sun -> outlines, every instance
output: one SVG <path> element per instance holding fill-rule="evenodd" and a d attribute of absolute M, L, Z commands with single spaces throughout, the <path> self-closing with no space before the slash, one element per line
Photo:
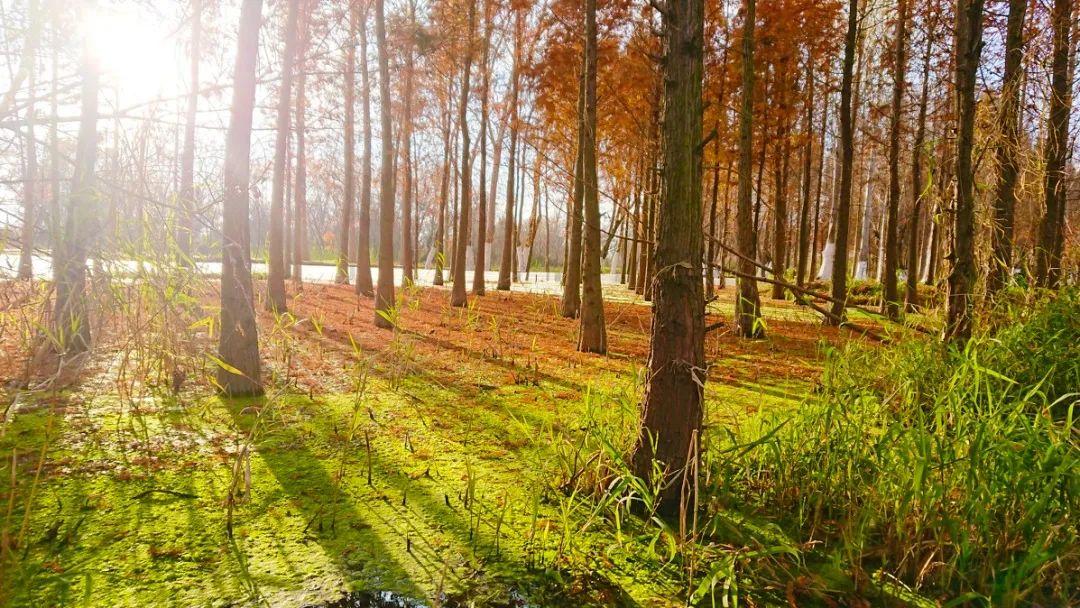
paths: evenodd
<path fill-rule="evenodd" d="M 82 21 L 90 55 L 102 74 L 104 82 L 114 87 L 124 103 L 136 103 L 178 93 L 182 84 L 177 67 L 178 48 L 171 31 L 163 29 L 161 19 L 136 6 L 98 8 L 87 15 Z"/>

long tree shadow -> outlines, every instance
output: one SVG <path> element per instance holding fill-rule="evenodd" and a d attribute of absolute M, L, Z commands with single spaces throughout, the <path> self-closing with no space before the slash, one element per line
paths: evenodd
<path fill-rule="evenodd" d="M 326 470 L 323 461 L 289 430 L 255 427 L 264 423 L 256 412 L 261 408 L 274 407 L 273 403 L 265 400 L 233 399 L 220 398 L 220 402 L 230 415 L 237 428 L 250 437 L 254 431 L 251 456 L 265 464 L 291 506 L 298 510 L 305 524 L 303 531 L 304 541 L 316 542 L 347 580 L 357 579 L 360 584 L 417 597 L 423 593 L 410 576 L 408 570 L 397 558 L 398 553 L 386 544 L 376 531 L 371 520 L 374 511 L 361 512 Z M 265 509 L 270 505 L 256 502 L 255 506 Z M 240 510 L 240 517 L 247 516 Z"/>

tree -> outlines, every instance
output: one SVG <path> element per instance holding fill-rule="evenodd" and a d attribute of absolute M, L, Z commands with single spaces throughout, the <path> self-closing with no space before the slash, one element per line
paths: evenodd
<path fill-rule="evenodd" d="M 806 82 L 805 125 L 804 132 L 805 140 L 801 154 L 802 167 L 798 237 L 798 246 L 796 270 L 796 286 L 804 286 L 809 263 L 810 241 L 810 214 L 812 178 L 814 127 L 814 76 L 812 58 L 809 54 L 807 58 Z"/>
<path fill-rule="evenodd" d="M 606 332 L 601 281 L 601 243 L 596 150 L 597 146 L 597 100 L 597 43 L 596 0 L 585 0 L 585 92 L 584 119 L 580 124 L 584 127 L 580 137 L 583 186 L 584 220 L 584 254 L 582 270 L 582 298 L 580 310 L 580 335 L 578 351 L 606 354 Z M 700 115 L 698 128 L 700 132 Z"/>
<path fill-rule="evenodd" d="M 32 0 L 28 7 L 30 25 L 24 48 L 23 66 L 28 66 L 27 74 L 29 97 L 27 107 L 25 151 L 26 155 L 25 174 L 23 193 L 23 213 L 20 240 L 20 253 L 17 276 L 21 280 L 29 280 L 33 277 L 32 262 L 35 232 L 37 221 L 37 202 L 39 187 L 37 155 L 37 143 L 35 134 L 36 54 L 40 41 L 42 16 L 38 0 Z"/>
<path fill-rule="evenodd" d="M 293 68 L 296 50 L 300 0 L 288 0 L 286 22 L 284 34 L 285 46 L 282 58 L 282 71 L 277 108 L 274 158 L 270 214 L 269 251 L 266 308 L 280 314 L 287 312 L 285 284 L 284 229 L 284 202 L 287 185 L 285 180 L 288 137 L 290 126 Z"/>
<path fill-rule="evenodd" d="M 494 196 L 488 201 L 487 184 L 487 158 L 489 119 L 490 76 L 491 70 L 490 51 L 493 28 L 493 3 L 489 0 L 484 0 L 484 17 L 485 21 L 481 65 L 481 80 L 480 170 L 479 174 L 476 247 L 474 252 L 473 293 L 478 296 L 484 296 L 486 289 L 485 272 L 487 268 L 488 229 L 487 212 L 488 205 L 494 207 Z M 491 232 L 494 232 L 494 226 L 490 226 Z"/>
<path fill-rule="evenodd" d="M 384 0 L 375 0 L 375 25 L 378 60 L 381 125 L 380 207 L 379 229 L 380 241 L 379 245 L 378 276 L 374 323 L 378 328 L 393 329 L 390 313 L 395 304 L 394 265 L 394 209 L 395 185 L 393 161 L 394 157 L 392 137 L 393 132 L 391 112 L 389 64 L 384 11 Z"/>
<path fill-rule="evenodd" d="M 353 207 L 355 202 L 355 87 L 357 20 L 357 2 L 349 2 L 348 6 L 349 36 L 347 42 L 344 69 L 344 177 L 340 227 L 338 237 L 338 255 L 335 282 L 341 284 L 348 284 L 349 246 Z"/>
<path fill-rule="evenodd" d="M 847 294 L 848 255 L 847 255 L 852 183 L 852 169 L 854 153 L 854 138 L 852 104 L 852 92 L 853 72 L 858 30 L 858 0 L 849 0 L 847 33 L 846 34 L 842 72 L 840 113 L 841 149 L 840 185 L 833 227 L 835 232 L 834 240 L 835 246 L 831 280 L 831 295 L 833 299 L 831 314 L 824 321 L 829 324 L 839 324 L 844 317 Z"/>
<path fill-rule="evenodd" d="M 180 172 L 180 219 L 177 230 L 177 240 L 180 256 L 180 263 L 187 265 L 192 263 L 192 253 L 193 239 L 196 231 L 195 216 L 197 205 L 194 184 L 195 143 L 199 93 L 199 73 L 202 30 L 202 0 L 191 0 L 191 36 L 189 62 L 189 88 L 184 127 L 184 140 Z"/>
<path fill-rule="evenodd" d="M 98 114 L 99 72 L 88 52 L 84 51 L 81 70 L 81 113 L 74 172 L 64 227 L 54 255 L 54 272 L 55 297 L 51 331 L 57 340 L 55 347 L 60 354 L 74 355 L 87 351 L 91 344 L 91 328 L 86 295 L 86 265 L 96 235 L 100 228 L 100 213 L 95 170 L 98 139 L 97 128 Z"/>
<path fill-rule="evenodd" d="M 244 0 L 241 8 L 237 55 L 235 60 L 233 95 L 225 152 L 222 238 L 221 317 L 218 352 L 222 363 L 217 370 L 217 386 L 228 397 L 262 394 L 257 326 L 254 311 L 250 261 L 249 201 L 251 129 L 255 97 L 258 42 L 261 19 L 262 0 Z"/>
<path fill-rule="evenodd" d="M 751 208 L 752 186 L 753 108 L 754 73 L 754 31 L 756 23 L 756 0 L 744 0 L 744 18 L 742 42 L 742 85 L 739 130 L 739 141 L 737 217 L 737 246 L 739 253 L 738 269 L 740 274 L 738 281 L 738 293 L 735 308 L 736 323 L 739 335 L 745 338 L 761 338 L 764 332 L 760 319 L 760 298 L 755 278 L 756 270 L 754 260 L 756 254 L 753 213 Z"/>
<path fill-rule="evenodd" d="M 653 315 L 646 391 L 642 412 L 642 424 L 632 460 L 636 474 L 661 486 L 661 509 L 670 513 L 685 504 L 696 507 L 696 496 L 688 496 L 699 460 L 705 374 L 704 347 L 704 308 L 701 261 L 703 252 L 701 155 L 704 5 L 703 0 L 667 0 L 662 12 L 665 55 L 663 60 L 665 117 L 662 125 L 663 191 L 657 241 Z M 659 463 L 664 479 L 655 479 L 653 463 Z"/>
<path fill-rule="evenodd" d="M 894 43 L 893 74 L 894 81 L 889 136 L 889 194 L 886 216 L 886 230 L 884 246 L 883 299 L 882 306 L 887 318 L 896 319 L 899 313 L 899 303 L 897 277 L 899 251 L 898 244 L 898 214 L 901 194 L 900 173 L 900 136 L 907 64 L 906 53 L 908 10 L 908 0 L 898 0 L 898 10 Z"/>
<path fill-rule="evenodd" d="M 454 239 L 454 257 L 452 270 L 453 282 L 451 297 L 451 306 L 462 307 L 467 305 L 465 270 L 469 238 L 471 197 L 470 140 L 467 118 L 467 111 L 469 100 L 470 79 L 475 21 L 475 0 L 466 0 L 468 4 L 468 19 L 463 64 L 461 94 L 458 118 L 462 143 L 461 150 L 461 190 L 457 232 Z"/>
<path fill-rule="evenodd" d="M 929 184 L 923 184 L 922 172 L 929 96 L 929 78 L 936 20 L 932 20 L 927 24 L 926 47 L 923 65 L 922 80 L 916 131 L 913 144 L 911 181 L 912 209 L 909 225 L 909 245 L 907 263 L 907 272 L 905 292 L 905 307 L 908 312 L 913 312 L 918 304 L 919 248 L 920 223 L 923 204 L 929 189 Z"/>
<path fill-rule="evenodd" d="M 1039 286 L 1054 289 L 1060 279 L 1067 189 L 1068 182 L 1065 177 L 1066 162 L 1069 154 L 1069 122 L 1071 107 L 1071 78 L 1070 59 L 1072 51 L 1070 43 L 1073 17 L 1073 0 L 1055 0 L 1052 11 L 1053 45 L 1051 68 L 1051 88 L 1045 149 L 1045 167 L 1044 189 L 1045 213 L 1040 224 L 1038 243 L 1036 247 L 1036 279 Z"/>
<path fill-rule="evenodd" d="M 567 227 L 569 236 L 564 264 L 564 281 L 560 312 L 564 318 L 577 318 L 580 312 L 581 298 L 580 292 L 581 252 L 584 194 L 582 147 L 581 135 L 584 131 L 585 77 L 584 64 L 580 75 L 577 111 L 577 129 L 578 139 L 575 154 L 571 200 L 568 209 Z"/>
<path fill-rule="evenodd" d="M 361 82 L 362 152 L 360 182 L 360 203 L 357 242 L 357 276 L 355 287 L 356 294 L 370 298 L 374 293 L 371 277 L 370 256 L 370 217 L 371 195 L 371 168 L 372 140 L 370 90 L 367 41 L 367 18 L 370 2 L 364 2 L 359 27 L 360 66 Z"/>
<path fill-rule="evenodd" d="M 403 118 L 401 125 L 401 130 L 404 182 L 404 190 L 402 198 L 402 276 L 403 285 L 411 285 L 414 280 L 413 270 L 415 265 L 413 248 L 414 244 L 412 220 L 413 210 L 412 205 L 413 201 L 412 150 L 413 128 L 412 101 L 414 86 L 414 68 L 413 35 L 411 30 L 415 28 L 415 5 L 410 1 L 408 6 L 410 31 L 405 39 L 405 47 Z"/>
<path fill-rule="evenodd" d="M 293 264 L 292 279 L 299 288 L 302 281 L 302 270 L 304 258 L 308 251 L 307 244 L 308 213 L 307 206 L 307 153 L 306 148 L 307 72 L 306 57 L 308 37 L 308 19 L 304 17 L 299 34 L 300 39 L 296 61 L 300 69 L 297 85 L 295 108 L 295 133 L 296 141 L 294 185 L 293 242 Z M 306 0 L 302 6 L 305 12 L 309 6 Z"/>
<path fill-rule="evenodd" d="M 956 14 L 955 104 L 958 118 L 956 148 L 956 207 L 954 215 L 952 266 L 948 279 L 947 316 L 944 334 L 946 340 L 963 343 L 970 337 L 972 329 L 972 309 L 976 275 L 974 252 L 975 227 L 974 212 L 974 170 L 972 162 L 972 149 L 974 144 L 975 92 L 982 42 L 984 0 L 958 0 Z"/>
<path fill-rule="evenodd" d="M 503 246 L 497 290 L 509 290 L 511 286 L 512 270 L 514 265 L 515 203 L 515 192 L 517 145 L 520 130 L 518 109 L 520 72 L 522 59 L 521 54 L 523 24 L 522 13 L 518 10 L 515 17 L 514 58 L 511 79 L 509 126 L 510 130 L 510 144 L 507 177 L 507 191 Z"/>
<path fill-rule="evenodd" d="M 987 279 L 987 296 L 992 297 L 1011 278 L 1013 262 L 1012 247 L 1017 184 L 1019 173 L 1019 149 L 1022 135 L 1019 122 L 1020 100 L 1023 77 L 1024 24 L 1028 0 L 1010 0 L 1006 30 L 1005 67 L 1000 98 L 999 119 L 1002 131 L 996 147 L 999 175 L 993 205 L 993 217 L 991 235 L 992 258 Z"/>

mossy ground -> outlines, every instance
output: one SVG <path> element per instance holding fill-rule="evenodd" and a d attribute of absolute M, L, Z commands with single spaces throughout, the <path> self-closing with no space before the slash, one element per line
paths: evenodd
<path fill-rule="evenodd" d="M 632 430 L 648 345 L 649 309 L 627 292 L 612 289 L 607 307 L 610 354 L 604 358 L 575 352 L 576 321 L 559 318 L 553 297 L 495 292 L 464 309 L 450 309 L 442 289 L 409 290 L 399 306 L 395 333 L 374 329 L 371 302 L 356 299 L 346 286 L 309 285 L 292 300 L 292 316 L 260 318 L 269 393 L 258 400 L 227 400 L 215 397 L 203 378 L 213 367 L 206 361 L 179 391 L 118 372 L 123 346 L 99 349 L 80 384 L 59 393 L 10 392 L 8 420 L 0 431 L 0 514 L 9 552 L 1 561 L 0 603 L 13 606 L 300 605 L 330 601 L 349 589 L 383 590 L 439 602 L 461 597 L 480 605 L 501 605 L 524 595 L 537 605 L 679 605 L 687 587 L 679 567 L 664 560 L 645 535 L 626 535 L 615 542 L 583 501 L 559 491 L 558 486 L 575 466 L 581 437 L 590 424 Z M 837 342 L 851 335 L 820 327 L 813 316 L 784 302 L 765 308 L 770 338 L 755 342 L 737 341 L 724 326 L 709 335 L 708 423 L 711 433 L 730 428 L 763 408 L 796 408 L 818 379 L 822 342 Z M 731 289 L 710 306 L 710 323 L 729 319 Z M 212 336 L 200 335 L 194 341 L 209 353 Z"/>

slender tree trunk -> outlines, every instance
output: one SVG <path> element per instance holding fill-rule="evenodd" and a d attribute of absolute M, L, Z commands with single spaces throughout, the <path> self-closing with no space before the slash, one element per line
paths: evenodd
<path fill-rule="evenodd" d="M 484 9 L 485 27 L 482 51 L 481 92 L 480 162 L 477 220 L 477 231 L 472 290 L 475 296 L 484 296 L 486 289 L 485 273 L 487 266 L 488 229 L 494 232 L 494 227 L 487 224 L 487 208 L 489 204 L 487 196 L 487 156 L 489 119 L 490 75 L 491 70 L 490 57 L 490 50 L 493 27 L 492 1 L 484 0 Z M 489 202 L 492 207 L 496 204 L 493 197 Z"/>
<path fill-rule="evenodd" d="M 575 154 L 575 163 L 571 203 L 568 224 L 569 239 L 566 257 L 564 264 L 566 269 L 561 309 L 562 316 L 568 318 L 577 318 L 580 313 L 580 295 L 581 249 L 584 195 L 582 143 L 585 97 L 585 67 L 583 62 L 579 85 L 579 93 L 577 111 L 578 139 Z"/>
<path fill-rule="evenodd" d="M 1040 224 L 1038 243 L 1036 247 L 1036 278 L 1038 286 L 1052 289 L 1056 288 L 1060 280 L 1065 207 L 1067 200 L 1066 162 L 1069 154 L 1069 116 L 1071 109 L 1071 94 L 1070 45 L 1073 16 L 1073 0 L 1054 0 L 1052 12 L 1053 48 L 1051 71 L 1051 87 L 1045 148 L 1045 176 L 1044 183 L 1045 213 Z"/>
<path fill-rule="evenodd" d="M 410 33 L 406 43 L 405 56 L 405 81 L 403 105 L 404 114 L 401 126 L 401 138 L 404 180 L 404 190 L 402 198 L 402 285 L 407 286 L 413 284 L 415 261 L 412 217 L 413 213 L 413 185 L 412 132 L 413 128 L 412 101 L 414 86 L 414 53 Z M 410 27 L 415 30 L 415 4 L 410 0 L 408 7 Z"/>
<path fill-rule="evenodd" d="M 900 142 L 903 100 L 905 92 L 905 80 L 907 68 L 907 38 L 908 0 L 898 0 L 898 12 L 896 24 L 893 75 L 894 80 L 889 139 L 889 197 L 886 214 L 886 226 L 884 242 L 883 301 L 883 311 L 888 318 L 895 319 L 899 316 L 899 299 L 897 281 L 897 274 L 899 258 L 898 235 L 898 216 L 901 192 L 900 175 Z"/>
<path fill-rule="evenodd" d="M 784 280 L 785 271 L 787 226 L 788 215 L 787 202 L 787 187 L 788 129 L 785 125 L 778 133 L 774 166 L 775 200 L 773 211 L 773 259 L 772 266 L 774 278 L 780 281 Z M 778 283 L 773 283 L 771 293 L 772 300 L 781 300 L 785 298 L 785 288 Z"/>
<path fill-rule="evenodd" d="M 360 178 L 360 201 L 357 246 L 357 274 L 355 289 L 357 295 L 369 297 L 374 295 L 371 273 L 370 258 L 371 254 L 370 239 L 371 174 L 372 139 L 371 118 L 370 87 L 367 29 L 369 3 L 364 3 L 360 19 L 359 30 L 361 89 L 362 150 Z"/>
<path fill-rule="evenodd" d="M 858 0 L 849 0 L 848 19 L 848 27 L 845 42 L 841 91 L 840 120 L 841 140 L 841 168 L 840 191 L 837 201 L 834 225 L 836 231 L 834 258 L 832 266 L 832 289 L 831 294 L 834 299 L 830 316 L 824 321 L 829 324 L 837 324 L 844 318 L 847 293 L 848 254 L 848 242 L 852 181 L 852 168 L 854 152 L 854 134 L 852 120 L 852 89 L 853 71 L 858 30 Z"/>
<path fill-rule="evenodd" d="M 296 64 L 300 70 L 297 86 L 295 111 L 296 165 L 294 180 L 293 249 L 293 266 L 292 279 L 299 288 L 303 277 L 302 267 L 305 256 L 308 252 L 307 233 L 307 184 L 306 161 L 306 99 L 307 67 L 305 59 L 307 49 L 308 25 L 306 17 L 300 26 L 302 30 L 298 34 L 300 40 Z M 308 6 L 305 2 L 301 9 L 306 10 Z"/>
<path fill-rule="evenodd" d="M 37 222 L 39 184 L 36 130 L 35 104 L 36 88 L 36 62 L 31 58 L 30 65 L 31 71 L 27 78 L 29 102 L 27 108 L 25 147 L 26 158 L 23 193 L 23 213 L 20 240 L 20 256 L 18 265 L 17 278 L 21 280 L 30 280 L 33 276 L 33 258 L 34 240 Z M 29 8 L 32 20 L 41 19 L 36 1 Z M 37 46 L 37 41 L 28 40 L 27 44 Z M 31 32 L 40 31 L 38 28 L 31 26 Z"/>
<path fill-rule="evenodd" d="M 440 181 L 439 207 L 435 237 L 434 274 L 433 285 L 440 286 L 444 284 L 443 272 L 445 257 L 444 247 L 446 230 L 445 231 L 451 169 L 450 162 L 450 133 L 451 125 L 450 114 L 451 110 L 450 103 L 452 85 L 446 92 L 447 96 L 447 106 L 443 114 L 443 163 Z"/>
<path fill-rule="evenodd" d="M 706 246 L 705 279 L 705 297 L 708 302 L 713 299 L 715 291 L 714 267 L 716 246 L 716 230 L 718 195 L 720 170 L 719 120 L 716 125 L 717 133 L 713 141 L 713 154 L 714 162 L 711 189 L 709 216 L 709 238 Z"/>
<path fill-rule="evenodd" d="M 948 301 L 946 325 L 944 335 L 948 341 L 963 343 L 970 337 L 972 329 L 972 312 L 976 273 L 974 254 L 975 224 L 974 211 L 974 171 L 972 163 L 972 149 L 974 145 L 975 92 L 982 42 L 984 0 L 958 0 L 956 16 L 956 110 L 958 118 L 956 160 L 956 202 L 952 259 L 952 266 L 948 279 Z"/>
<path fill-rule="evenodd" d="M 905 307 L 908 312 L 914 312 L 918 306 L 919 248 L 920 222 L 922 209 L 925 197 L 929 189 L 929 184 L 923 184 L 922 172 L 928 105 L 930 64 L 933 47 L 933 34 L 928 32 L 923 66 L 922 87 L 920 95 L 917 126 L 913 145 L 912 164 L 912 196 L 913 202 L 909 228 L 909 243 L 905 292 Z"/>
<path fill-rule="evenodd" d="M 189 59 L 189 88 L 184 127 L 184 141 L 181 155 L 180 186 L 180 214 L 176 237 L 179 250 L 179 263 L 186 266 L 193 266 L 193 241 L 197 230 L 195 218 L 197 203 L 194 186 L 194 170 L 196 126 L 199 92 L 199 69 L 201 57 L 202 19 L 202 0 L 191 0 L 191 45 Z"/>
<path fill-rule="evenodd" d="M 381 127 L 380 135 L 381 149 L 379 212 L 379 246 L 378 275 L 374 322 L 378 328 L 393 329 L 392 310 L 395 306 L 394 265 L 395 184 L 394 169 L 393 130 L 391 114 L 389 61 L 389 51 L 387 44 L 383 0 L 375 0 L 375 23 L 378 58 Z"/>
<path fill-rule="evenodd" d="M 287 7 L 284 48 L 282 59 L 282 71 L 277 108 L 275 142 L 270 213 L 269 248 L 266 309 L 284 314 L 287 310 L 284 270 L 287 261 L 284 256 L 284 204 L 286 183 L 285 179 L 290 118 L 292 82 L 297 40 L 300 0 L 289 0 Z M 346 191 L 351 187 L 351 178 L 346 168 Z M 346 155 L 350 151 L 346 143 Z M 346 133 L 351 132 L 347 124 Z"/>
<path fill-rule="evenodd" d="M 758 273 L 753 264 L 755 253 L 754 221 L 752 213 L 752 175 L 754 62 L 754 32 L 756 28 L 756 0 L 744 0 L 744 22 L 742 46 L 742 84 L 739 135 L 739 144 L 737 216 L 737 245 L 740 255 L 738 269 L 742 276 L 738 280 L 738 292 L 735 308 L 736 323 L 739 335 L 745 338 L 759 338 L 765 335 L 760 320 L 760 299 L 756 281 L 746 277 L 754 277 Z"/>
<path fill-rule="evenodd" d="M 579 351 L 603 354 L 607 350 L 601 279 L 601 221 L 599 205 L 596 150 L 597 144 L 597 109 L 596 104 L 597 46 L 596 0 L 585 0 L 585 114 L 583 123 L 584 129 L 580 136 L 582 161 L 584 194 L 584 255 L 582 271 L 582 292 Z M 699 115 L 697 129 L 701 129 Z M 700 109 L 700 91 L 697 104 Z M 698 212 L 700 227 L 700 208 Z"/>
<path fill-rule="evenodd" d="M 814 76 L 812 62 L 813 58 L 808 55 L 806 74 L 805 141 L 802 151 L 801 202 L 799 214 L 798 249 L 796 267 L 796 285 L 802 288 L 805 284 L 809 263 L 808 257 L 811 251 L 810 222 L 810 206 L 812 179 L 814 120 Z"/>
<path fill-rule="evenodd" d="M 1024 0 L 1009 0 L 1005 55 L 1005 70 L 1002 84 L 999 118 L 1002 131 L 996 149 L 999 172 L 993 207 L 993 220 L 991 225 L 992 255 L 987 281 L 987 296 L 991 297 L 1007 283 L 1012 273 L 1014 215 L 1019 168 L 1019 149 L 1022 135 L 1019 122 L 1021 84 L 1023 80 L 1023 66 L 1024 26 L 1028 2 Z"/>
<path fill-rule="evenodd" d="M 218 367 L 216 383 L 221 392 L 229 397 L 262 394 L 257 326 L 255 317 L 250 265 L 249 201 L 251 128 L 255 99 L 258 45 L 262 0 L 244 0 L 241 10 L 230 121 L 226 137 L 222 234 L 223 240 L 220 307 L 221 315 L 218 353 L 223 365 Z"/>
<path fill-rule="evenodd" d="M 471 187 L 472 172 L 470 166 L 470 136 L 467 119 L 467 113 L 469 98 L 474 33 L 475 29 L 475 0 L 468 0 L 468 28 L 466 34 L 466 41 L 459 112 L 459 122 L 461 141 L 461 176 L 460 207 L 458 215 L 458 227 L 455 236 L 454 248 L 455 252 L 452 270 L 453 282 L 451 297 L 451 306 L 462 307 L 467 305 L 465 270 L 470 225 Z"/>
<path fill-rule="evenodd" d="M 518 106 L 519 94 L 519 78 L 523 29 L 522 13 L 518 10 L 515 15 L 514 56 L 511 80 L 510 114 L 508 119 L 510 132 L 510 143 L 507 182 L 507 191 L 503 246 L 497 290 L 509 290 L 514 272 L 515 234 L 515 181 L 518 177 L 516 171 L 517 144 L 520 130 Z"/>
<path fill-rule="evenodd" d="M 348 6 L 349 16 L 349 35 L 346 46 L 344 84 L 344 171 L 343 197 L 338 238 L 338 256 L 335 282 L 339 284 L 349 284 L 349 250 L 353 208 L 356 203 L 355 178 L 355 92 L 356 48 L 359 3 L 353 2 Z"/>
<path fill-rule="evenodd" d="M 642 412 L 642 425 L 632 461 L 636 474 L 661 486 L 660 509 L 670 514 L 682 508 L 681 516 L 697 508 L 696 481 L 700 453 L 704 384 L 706 380 L 704 354 L 704 303 L 700 267 L 703 249 L 700 144 L 702 136 L 703 28 L 704 0 L 669 0 L 663 13 L 666 54 L 664 65 L 664 87 L 665 117 L 663 124 L 664 193 L 656 255 L 655 298 L 646 391 Z M 655 479 L 655 464 L 659 464 L 663 479 Z"/>

